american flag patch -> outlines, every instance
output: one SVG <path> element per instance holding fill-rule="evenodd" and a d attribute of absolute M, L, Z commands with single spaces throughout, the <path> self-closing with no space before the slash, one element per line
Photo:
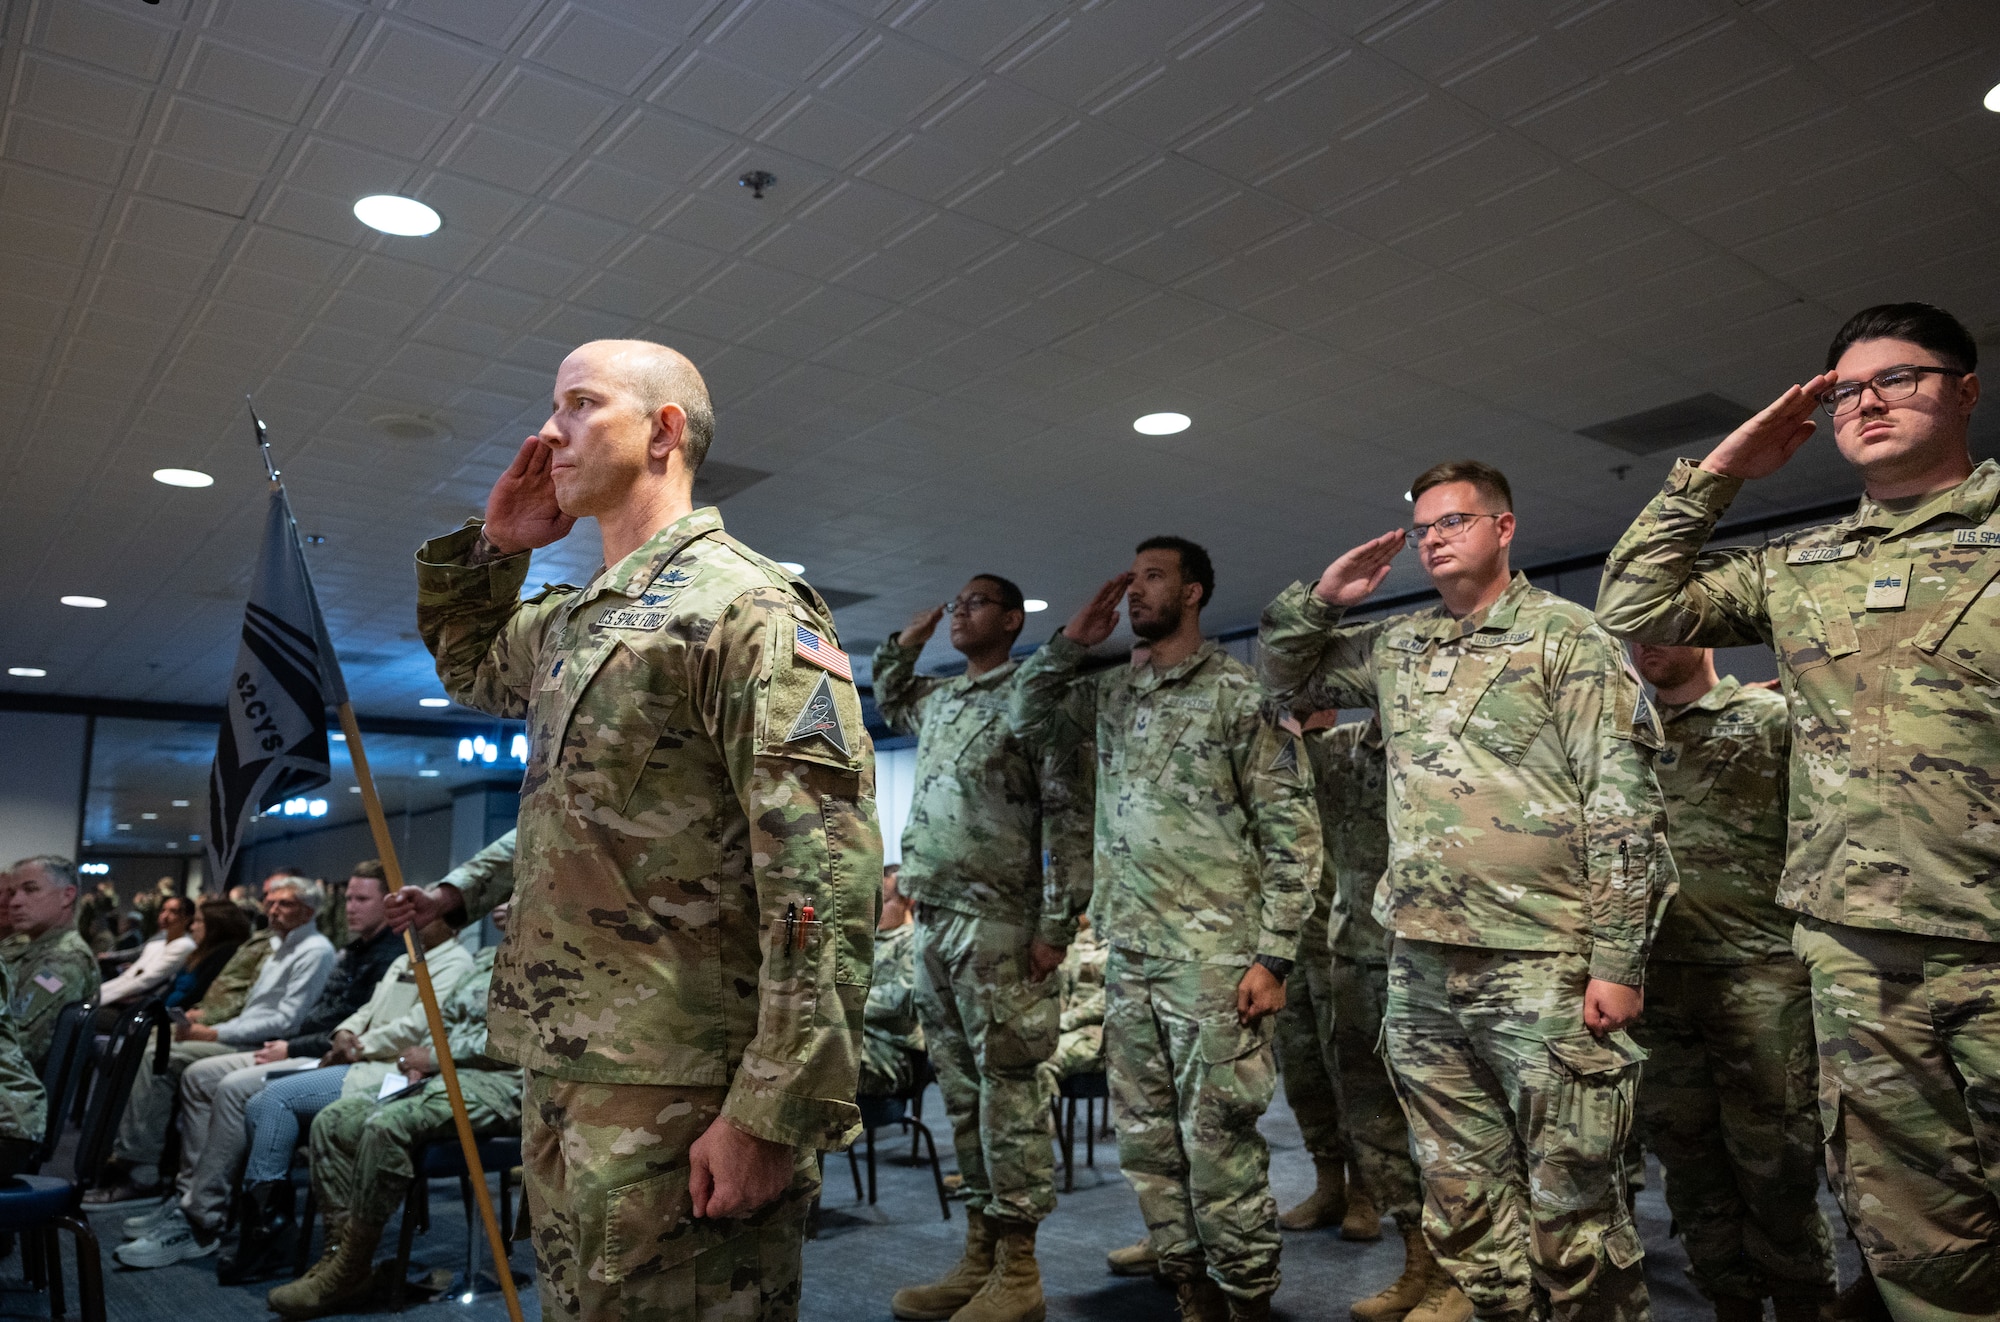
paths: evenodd
<path fill-rule="evenodd" d="M 801 625 L 795 625 L 795 655 L 851 682 L 853 677 L 850 659 L 843 651 L 833 647 L 813 631 Z"/>

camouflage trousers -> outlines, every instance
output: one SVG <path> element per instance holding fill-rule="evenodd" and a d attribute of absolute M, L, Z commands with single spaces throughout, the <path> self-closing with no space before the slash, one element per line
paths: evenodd
<path fill-rule="evenodd" d="M 1317 1163 L 1347 1164 L 1351 1156 L 1350 1140 L 1345 1128 L 1334 1077 L 1336 1073 L 1330 968 L 1317 959 L 1297 961 L 1286 981 L 1286 1002 L 1275 1018 L 1273 1044 L 1285 1096 L 1299 1126 L 1304 1146 Z"/>
<path fill-rule="evenodd" d="M 691 1218 L 688 1150 L 719 1114 L 727 1089 L 576 1082 L 528 1071 L 523 1111 L 523 1165 L 544 1318 L 626 1319 L 630 1322 L 795 1322 L 799 1305 L 805 1213 L 818 1187 L 816 1153 L 802 1149 L 793 1183 L 779 1199 L 746 1217 L 719 1221 Z"/>
<path fill-rule="evenodd" d="M 1137 954 L 1112 947 L 1106 975 L 1105 1058 L 1121 1168 L 1136 1192 L 1163 1275 L 1183 1283 L 1205 1273 L 1233 1297 L 1253 1299 L 1272 1293 L 1279 1284 L 1280 1237 L 1268 1179 L 1268 1149 L 1257 1127 L 1277 1088 L 1270 1020 L 1240 1027 L 1234 1004 L 1244 968 Z"/>
<path fill-rule="evenodd" d="M 1333 1083 L 1346 1132 L 1354 1174 L 1384 1214 L 1391 1216 L 1400 1229 L 1420 1224 L 1423 1193 L 1418 1170 L 1412 1157 L 1409 1125 L 1379 1049 L 1388 995 L 1387 963 L 1334 954 L 1327 987 L 1332 1025 Z"/>
<path fill-rule="evenodd" d="M 1089 1025 L 1062 1032 L 1054 1053 L 1036 1069 L 1045 1101 L 1057 1096 L 1062 1083 L 1071 1077 L 1103 1071 L 1103 1029 L 1101 1025 Z"/>
<path fill-rule="evenodd" d="M 343 1098 L 327 1106 L 312 1120 L 309 1143 L 314 1194 L 322 1210 L 334 1218 L 352 1216 L 367 1224 L 383 1226 L 402 1205 L 415 1176 L 411 1158 L 411 1146 L 422 1141 L 456 1142 L 456 1128 L 442 1079 L 432 1078 L 416 1091 L 380 1103 L 371 1097 Z M 522 1077 L 514 1071 L 462 1070 L 458 1076 L 469 1118 L 477 1134 L 518 1133 L 522 1102 Z"/>
<path fill-rule="evenodd" d="M 1795 959 L 1750 964 L 1711 965 L 1655 960 L 1649 967 L 1644 1014 L 1631 1033 L 1648 1054 L 1639 1089 L 1638 1128 L 1662 1164 L 1667 1205 L 1690 1260 L 1692 1278 L 1705 1296 L 1756 1299 L 1776 1295 L 1822 1295 L 1836 1285 L 1832 1238 L 1816 1198 L 1821 1151 L 1808 975 Z"/>
<path fill-rule="evenodd" d="M 917 908 L 915 998 L 929 1054 L 949 1118 L 968 1207 L 1006 1220 L 1038 1222 L 1055 1210 L 1053 1130 L 1036 1069 L 1053 1054 L 1059 1037 L 1060 985 L 1055 975 L 1033 983 L 1026 977 L 1033 926 L 954 912 L 926 904 Z"/>
<path fill-rule="evenodd" d="M 2000 1312 L 2000 943 L 1966 942 L 1799 919 L 1793 947 L 1809 970 L 1819 1053 L 1819 1097 L 1829 1180 L 1892 1315 L 1900 1322 L 1990 1318 Z"/>
<path fill-rule="evenodd" d="M 1463 947 L 1397 938 L 1391 950 L 1384 1040 L 1388 1063 L 1412 1130 L 1424 1185 L 1423 1230 L 1437 1258 L 1484 1319 L 1553 1319 L 1557 1322 L 1642 1322 L 1650 1316 L 1642 1265 L 1643 1248 L 1625 1197 L 1623 1162 L 1643 1052 L 1621 1032 L 1595 1038 L 1581 1024 L 1588 958 L 1580 954 Z"/>

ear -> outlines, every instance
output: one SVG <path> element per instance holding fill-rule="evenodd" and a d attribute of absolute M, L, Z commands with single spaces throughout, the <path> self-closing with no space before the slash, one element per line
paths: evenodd
<path fill-rule="evenodd" d="M 1204 592 L 1200 583 L 1191 581 L 1183 583 L 1182 592 L 1183 606 L 1187 609 L 1199 611 L 1206 604 Z"/>
<path fill-rule="evenodd" d="M 1017 636 L 1025 626 L 1025 613 L 1020 610 L 1008 610 L 1003 615 L 1003 630 Z"/>
<path fill-rule="evenodd" d="M 1515 515 L 1509 510 L 1498 515 L 1495 520 L 1495 525 L 1499 543 L 1503 547 L 1510 546 L 1513 540 L 1516 526 Z"/>
<path fill-rule="evenodd" d="M 680 447 L 685 436 L 687 421 L 687 414 L 684 408 L 678 404 L 669 403 L 656 410 L 653 419 L 653 431 L 648 443 L 648 453 L 650 458 L 656 461 L 664 461 L 670 453 Z"/>
<path fill-rule="evenodd" d="M 1975 407 L 1980 397 L 1980 384 L 1976 374 L 1970 373 L 1959 379 L 1959 406 L 1962 414 L 1969 415 Z"/>

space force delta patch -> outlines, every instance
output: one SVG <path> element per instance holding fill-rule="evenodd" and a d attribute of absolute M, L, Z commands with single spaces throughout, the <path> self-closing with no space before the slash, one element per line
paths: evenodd
<path fill-rule="evenodd" d="M 819 737 L 831 744 L 844 756 L 850 755 L 850 749 L 828 676 L 822 675 L 789 732 L 785 742 L 792 743 Z"/>

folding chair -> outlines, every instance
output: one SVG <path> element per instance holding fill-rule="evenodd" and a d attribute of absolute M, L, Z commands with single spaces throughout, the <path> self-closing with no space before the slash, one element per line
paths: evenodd
<path fill-rule="evenodd" d="M 856 1097 L 862 1116 L 864 1134 L 859 1144 L 865 1144 L 868 1175 L 865 1202 L 875 1204 L 877 1192 L 875 1130 L 893 1124 L 906 1127 L 912 1134 L 912 1161 L 920 1156 L 919 1144 L 926 1145 L 943 1219 L 950 1221 L 949 1197 L 945 1188 L 935 1139 L 930 1129 L 921 1119 L 921 1097 L 935 1077 L 928 1056 L 922 1052 L 904 1049 L 911 1064 L 912 1083 L 905 1089 L 890 1095 Z M 847 1150 L 858 1202 L 864 1198 L 859 1164 L 853 1144 Z"/>
<path fill-rule="evenodd" d="M 1086 1165 L 1094 1168 L 1094 1149 L 1098 1126 L 1096 1108 L 1099 1100 L 1103 1100 L 1107 1122 L 1109 1114 L 1107 1074 L 1101 1070 L 1095 1072 L 1073 1075 L 1059 1084 L 1059 1095 L 1050 1101 L 1052 1119 L 1062 1145 L 1065 1193 L 1073 1190 L 1074 1143 L 1078 1100 L 1085 1103 Z"/>

